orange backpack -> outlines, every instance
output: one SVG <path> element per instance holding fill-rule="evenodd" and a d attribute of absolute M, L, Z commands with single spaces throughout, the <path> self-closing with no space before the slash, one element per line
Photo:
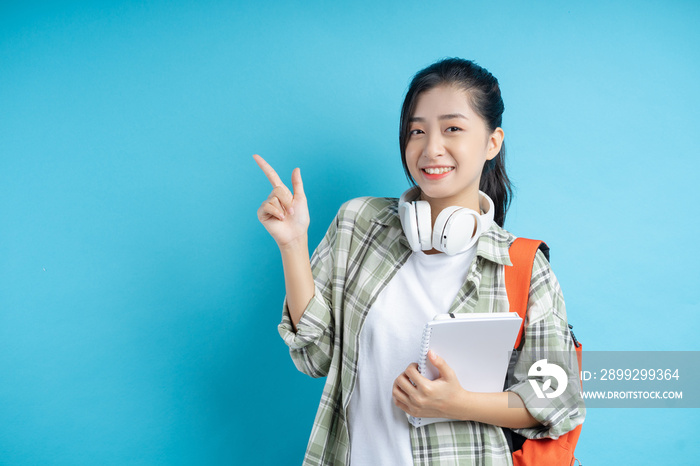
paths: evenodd
<path fill-rule="evenodd" d="M 510 258 L 513 266 L 505 266 L 505 281 L 510 310 L 517 311 L 523 321 L 520 331 L 515 344 L 515 350 L 519 349 L 523 335 L 525 317 L 527 309 L 532 270 L 536 252 L 540 248 L 549 261 L 549 249 L 543 241 L 521 238 L 517 238 L 511 245 L 509 251 Z M 510 443 L 514 466 L 546 465 L 559 466 L 571 466 L 577 460 L 574 456 L 575 447 L 579 437 L 582 425 L 556 439 L 549 438 L 533 439 L 527 439 L 508 429 L 503 429 Z M 582 346 L 575 337 L 569 324 L 571 336 L 575 345 L 580 373 L 581 368 Z"/>

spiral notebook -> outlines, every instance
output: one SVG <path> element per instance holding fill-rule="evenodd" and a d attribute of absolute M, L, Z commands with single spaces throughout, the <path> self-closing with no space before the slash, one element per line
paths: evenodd
<path fill-rule="evenodd" d="M 522 319 L 516 312 L 503 312 L 501 313 L 473 313 L 439 314 L 424 326 L 419 363 L 419 371 L 426 377 L 433 380 L 439 376 L 438 371 L 427 358 L 428 349 L 432 349 L 439 356 L 454 370 L 462 387 L 469 391 L 480 392 L 502 392 L 513 347 L 520 328 Z M 418 418 L 408 415 L 410 423 L 417 427 L 433 423 L 452 420 L 443 418 Z"/>

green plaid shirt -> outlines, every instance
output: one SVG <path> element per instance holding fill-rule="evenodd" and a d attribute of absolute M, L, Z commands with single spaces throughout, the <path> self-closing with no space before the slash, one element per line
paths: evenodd
<path fill-rule="evenodd" d="M 344 203 L 310 260 L 315 282 L 315 292 L 294 332 L 285 302 L 279 333 L 290 348 L 291 358 L 299 370 L 313 377 L 327 377 L 305 456 L 304 465 L 349 465 L 350 447 L 347 419 L 348 404 L 357 378 L 359 336 L 368 311 L 380 293 L 411 254 L 397 214 L 397 199 L 364 197 Z M 518 394 L 541 426 L 515 431 L 528 438 L 557 437 L 582 423 L 585 415 L 574 348 L 569 334 L 563 297 L 558 283 L 542 253 L 538 251 L 533 268 L 523 351 L 520 356 L 514 353 L 509 372 L 509 390 Z M 414 465 L 512 465 L 511 454 L 502 429 L 492 425 L 467 421 L 438 422 L 418 428 L 410 427 Z M 508 304 L 504 281 L 504 265 L 511 265 L 508 250 L 515 237 L 495 224 L 479 238 L 476 259 L 470 268 L 467 278 L 451 306 L 450 312 L 508 312 Z M 564 394 L 542 405 L 528 380 L 528 370 L 533 361 L 544 358 L 565 369 L 571 378 Z"/>

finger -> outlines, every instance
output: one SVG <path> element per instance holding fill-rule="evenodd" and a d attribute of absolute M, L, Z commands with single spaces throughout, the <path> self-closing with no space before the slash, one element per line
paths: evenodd
<path fill-rule="evenodd" d="M 394 399 L 394 401 L 395 405 L 405 412 L 410 415 L 413 415 L 408 405 L 400 400 Z"/>
<path fill-rule="evenodd" d="M 391 392 L 391 396 L 395 399 L 408 406 L 411 402 L 411 396 L 403 389 L 396 382 L 392 391 Z M 415 390 L 412 385 L 411 384 L 411 389 Z"/>
<path fill-rule="evenodd" d="M 409 397 L 397 386 L 395 386 L 393 391 L 392 392 L 392 399 L 393 397 L 395 403 L 398 405 L 399 403 L 405 406 L 408 406 L 409 402 Z"/>
<path fill-rule="evenodd" d="M 283 211 L 277 208 L 266 202 L 261 208 L 261 212 L 263 217 L 274 218 L 279 219 L 277 220 L 284 221 L 285 215 Z"/>
<path fill-rule="evenodd" d="M 431 349 L 428 353 L 428 357 L 430 361 L 439 371 L 440 377 L 445 378 L 451 378 L 454 373 L 450 366 L 439 356 Z"/>
<path fill-rule="evenodd" d="M 305 196 L 304 192 L 302 179 L 300 171 L 300 168 L 295 168 L 292 174 L 292 185 L 295 197 L 299 196 L 303 198 Z"/>
<path fill-rule="evenodd" d="M 410 393 L 416 390 L 416 386 L 406 373 L 403 373 L 400 377 L 398 377 L 396 381 L 396 386 L 403 391 L 406 395 L 410 395 Z"/>
<path fill-rule="evenodd" d="M 292 206 L 293 199 L 293 195 L 286 186 L 282 185 L 274 188 L 268 197 L 268 201 L 273 198 L 277 198 L 285 210 L 289 210 Z"/>
<path fill-rule="evenodd" d="M 266 201 L 261 207 L 262 213 L 267 216 L 276 218 L 279 220 L 284 220 L 284 212 L 276 207 L 270 202 Z"/>
<path fill-rule="evenodd" d="M 273 187 L 282 186 L 284 185 L 280 178 L 276 172 L 262 157 L 255 153 L 253 156 L 256 162 L 265 174 L 268 179 Z"/>
<path fill-rule="evenodd" d="M 406 369 L 405 374 L 417 385 L 423 385 L 431 381 L 425 377 L 419 372 L 417 363 L 413 363 Z"/>
<path fill-rule="evenodd" d="M 286 210 L 283 206 L 278 197 L 274 196 L 270 196 L 267 200 L 266 202 L 270 203 L 274 207 L 280 211 L 284 215 L 286 211 Z"/>

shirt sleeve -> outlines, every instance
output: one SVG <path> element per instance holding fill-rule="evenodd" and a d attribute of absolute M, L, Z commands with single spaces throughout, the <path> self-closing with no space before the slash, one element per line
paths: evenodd
<path fill-rule="evenodd" d="M 583 422 L 585 417 L 585 406 L 582 395 L 576 351 L 569 331 L 562 291 L 556 278 L 543 254 L 539 250 L 534 261 L 525 327 L 524 344 L 518 355 L 513 372 L 513 383 L 506 389 L 519 395 L 529 412 L 541 425 L 532 428 L 514 429 L 514 431 L 527 438 L 557 437 L 572 430 Z"/>
<path fill-rule="evenodd" d="M 314 295 L 308 304 L 294 332 L 286 298 L 283 305 L 282 319 L 278 327 L 278 332 L 290 349 L 290 355 L 297 369 L 313 377 L 323 377 L 327 375 L 333 355 L 334 321 L 331 302 L 332 288 L 333 284 L 331 279 L 334 266 L 334 245 L 336 241 L 337 233 L 338 217 L 336 217 L 321 242 L 312 255 L 311 264 L 315 287 Z"/>

